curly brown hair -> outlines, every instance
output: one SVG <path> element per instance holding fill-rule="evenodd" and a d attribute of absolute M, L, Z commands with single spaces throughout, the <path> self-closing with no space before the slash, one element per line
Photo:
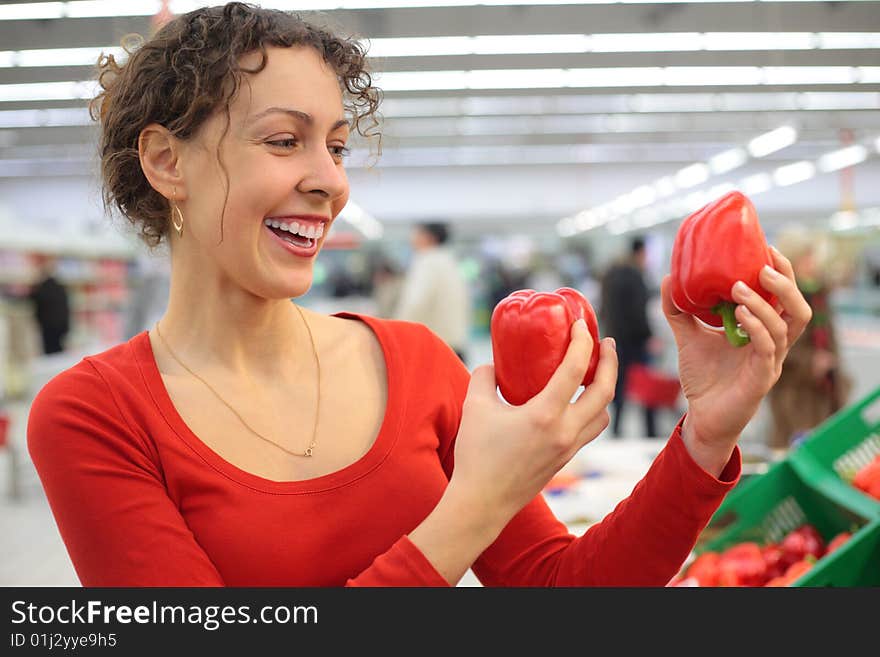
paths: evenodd
<path fill-rule="evenodd" d="M 168 231 L 170 203 L 150 185 L 140 166 L 138 146 L 140 131 L 151 123 L 159 123 L 180 139 L 189 139 L 215 110 L 222 109 L 229 124 L 229 105 L 238 92 L 244 74 L 256 74 L 267 66 L 267 47 L 307 46 L 314 48 L 337 75 L 354 131 L 365 137 L 380 140 L 378 108 L 382 95 L 368 73 L 365 48 L 353 38 L 340 36 L 288 12 L 260 8 L 246 3 L 230 2 L 225 5 L 198 9 L 172 19 L 148 40 L 132 47 L 130 34 L 122 43 L 129 58 L 121 64 L 111 55 L 102 55 L 98 62 L 98 82 L 102 91 L 89 103 L 90 115 L 102 128 L 99 147 L 105 207 L 115 206 L 139 232 L 138 237 L 152 249 L 160 244 Z M 241 67 L 241 55 L 260 51 L 260 63 L 253 69 Z"/>

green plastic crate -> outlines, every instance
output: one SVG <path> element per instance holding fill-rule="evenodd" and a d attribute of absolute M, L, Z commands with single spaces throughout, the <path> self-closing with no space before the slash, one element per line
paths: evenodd
<path fill-rule="evenodd" d="M 880 587 L 880 521 L 876 521 L 860 529 L 843 545 L 831 554 L 817 561 L 814 567 L 795 582 L 792 586 L 801 587 Z"/>
<path fill-rule="evenodd" d="M 842 504 L 799 475 L 789 460 L 783 460 L 773 464 L 767 472 L 740 483 L 728 494 L 700 536 L 694 552 L 721 551 L 738 542 L 752 541 L 762 544 L 780 541 L 788 532 L 807 522 L 815 526 L 826 542 L 840 532 L 858 530 L 872 522 L 875 518 L 861 509 Z"/>
<path fill-rule="evenodd" d="M 880 518 L 880 502 L 850 485 L 855 473 L 880 453 L 880 386 L 871 393 L 856 403 L 840 411 L 814 430 L 788 457 L 796 471 L 806 480 L 830 498 L 871 518 Z"/>
<path fill-rule="evenodd" d="M 849 531 L 854 534 L 841 548 L 819 560 L 814 567 L 791 586 L 800 587 L 833 586 L 848 587 L 880 585 L 880 521 L 826 494 L 800 475 L 788 459 L 775 464 L 765 473 L 743 482 L 730 492 L 702 533 L 695 549 L 697 554 L 707 551 L 721 552 L 735 543 L 753 541 L 762 545 L 779 541 L 790 531 L 805 523 L 811 523 L 828 543 L 839 532 Z"/>

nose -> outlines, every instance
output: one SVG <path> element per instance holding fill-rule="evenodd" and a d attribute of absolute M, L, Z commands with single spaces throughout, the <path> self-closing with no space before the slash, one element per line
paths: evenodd
<path fill-rule="evenodd" d="M 307 167 L 297 187 L 300 192 L 314 195 L 332 202 L 346 195 L 348 190 L 348 182 L 344 169 L 333 157 L 326 147 L 318 146 L 312 149 L 307 158 Z"/>

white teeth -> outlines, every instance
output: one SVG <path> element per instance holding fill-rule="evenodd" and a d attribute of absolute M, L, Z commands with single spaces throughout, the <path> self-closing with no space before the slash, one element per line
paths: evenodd
<path fill-rule="evenodd" d="M 297 222 L 287 223 L 272 219 L 264 219 L 264 225 L 281 229 L 291 233 L 312 239 L 318 239 L 322 237 L 324 232 L 324 226 L 320 224 L 316 226 L 311 226 L 301 225 Z"/>

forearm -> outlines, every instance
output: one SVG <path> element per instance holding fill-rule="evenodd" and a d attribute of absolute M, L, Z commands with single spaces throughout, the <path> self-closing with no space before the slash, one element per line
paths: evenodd
<path fill-rule="evenodd" d="M 434 509 L 416 529 L 409 533 L 408 537 L 434 567 L 454 587 L 480 555 L 498 536 L 505 524 L 500 515 L 482 507 L 462 495 L 450 484 Z"/>

